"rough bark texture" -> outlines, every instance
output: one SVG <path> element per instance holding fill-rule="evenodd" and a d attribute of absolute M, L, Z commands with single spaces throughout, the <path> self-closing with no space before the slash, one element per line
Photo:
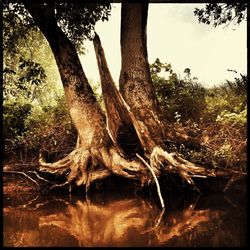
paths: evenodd
<path fill-rule="evenodd" d="M 104 178 L 110 175 L 111 173 L 125 177 L 135 179 L 139 178 L 138 172 L 144 169 L 141 163 L 137 161 L 131 161 L 126 159 L 120 155 L 117 149 L 113 144 L 106 128 L 106 122 L 105 115 L 101 109 L 88 82 L 83 70 L 75 48 L 66 36 L 57 25 L 54 16 L 54 8 L 49 4 L 45 5 L 35 5 L 25 2 L 25 6 L 29 11 L 33 17 L 37 25 L 41 30 L 48 41 L 54 54 L 64 88 L 67 103 L 72 120 L 78 132 L 78 141 L 76 149 L 63 159 L 53 163 L 47 163 L 40 156 L 40 170 L 58 174 L 67 174 L 67 182 L 62 185 L 76 180 L 77 185 L 85 184 L 89 184 L 89 182 Z M 93 167 L 89 171 L 89 166 Z"/>
<path fill-rule="evenodd" d="M 105 56 L 104 50 L 103 50 L 99 36 L 96 33 L 93 42 L 97 61 L 101 82 L 102 91 L 103 99 L 105 104 L 107 121 L 107 125 L 108 131 L 112 140 L 115 145 L 119 148 L 129 157 L 129 153 L 133 153 L 132 150 L 136 151 L 136 148 L 140 149 L 140 144 L 132 120 L 135 119 L 128 106 L 120 94 L 116 87 L 108 67 Z M 122 135 L 129 137 L 126 142 L 130 145 L 125 145 L 124 140 L 119 140 Z"/>
<path fill-rule="evenodd" d="M 85 75 L 83 70 L 75 48 L 66 36 L 57 25 L 54 15 L 54 8 L 48 4 L 42 7 L 37 5 L 32 5 L 26 4 L 26 8 L 30 11 L 36 23 L 45 36 L 50 45 L 56 61 L 59 70 L 65 93 L 67 103 L 71 117 L 78 132 L 79 138 L 80 136 L 81 145 L 87 146 L 99 143 L 95 136 L 102 138 L 104 137 L 105 117 L 98 103 Z"/>
<path fill-rule="evenodd" d="M 138 4 L 122 3 L 121 30 L 121 47 L 122 65 L 119 82 L 120 92 L 131 109 L 138 121 L 146 126 L 146 131 L 142 130 L 141 133 L 148 133 L 145 137 L 145 148 L 150 154 L 155 146 L 163 146 L 162 140 L 163 136 L 162 131 L 162 127 L 158 117 L 159 109 L 157 99 L 153 87 L 148 62 L 146 40 L 146 32 L 147 16 L 148 4 Z"/>

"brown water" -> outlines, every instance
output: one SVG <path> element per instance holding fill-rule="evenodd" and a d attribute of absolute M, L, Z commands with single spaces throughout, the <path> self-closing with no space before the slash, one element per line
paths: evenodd
<path fill-rule="evenodd" d="M 246 206 L 244 197 L 239 198 L 239 193 L 232 195 L 216 194 L 187 199 L 185 195 L 177 194 L 165 198 L 166 208 L 164 214 L 154 201 L 144 197 L 139 197 L 135 195 L 107 194 L 92 195 L 88 200 L 81 196 L 49 197 L 37 196 L 23 204 L 15 206 L 15 202 L 9 202 L 5 196 L 3 232 L 4 246 L 12 246 L 16 247 L 33 246 L 49 247 L 54 246 L 75 246 L 79 247 L 96 246 L 179 246 L 189 247 L 208 246 L 212 247 L 223 246 L 246 246 Z"/>

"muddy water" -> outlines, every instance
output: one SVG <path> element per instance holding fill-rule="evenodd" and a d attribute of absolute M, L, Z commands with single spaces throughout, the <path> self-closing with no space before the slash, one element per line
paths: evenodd
<path fill-rule="evenodd" d="M 191 247 L 208 246 L 212 247 L 225 246 L 246 246 L 246 208 L 245 197 L 240 197 L 240 192 L 233 194 L 220 194 L 204 195 L 187 199 L 185 194 L 169 195 L 165 198 L 166 208 L 163 214 L 156 202 L 142 196 L 118 194 L 107 194 L 92 195 L 88 198 L 81 196 L 58 195 L 50 196 L 34 196 L 22 204 L 16 204 L 15 200 L 9 201 L 5 196 L 4 209 L 3 234 L 4 246 L 24 247 L 31 246 L 49 247 L 54 246 L 75 246 L 79 247 L 100 246 L 166 246 Z"/>

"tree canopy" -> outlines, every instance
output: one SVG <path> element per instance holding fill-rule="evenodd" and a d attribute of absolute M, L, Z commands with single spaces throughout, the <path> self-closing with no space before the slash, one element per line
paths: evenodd
<path fill-rule="evenodd" d="M 247 4 L 244 0 L 239 2 L 215 3 L 212 3 L 206 4 L 205 8 L 195 8 L 194 14 L 198 17 L 199 22 L 201 22 L 210 25 L 208 24 L 213 24 L 214 28 L 220 25 L 229 25 L 230 23 L 237 24 L 241 23 L 244 19 L 245 21 L 247 17 Z"/>
<path fill-rule="evenodd" d="M 57 23 L 76 47 L 80 53 L 84 52 L 83 44 L 85 39 L 92 39 L 94 35 L 94 28 L 95 24 L 98 20 L 107 21 L 111 11 L 111 7 L 110 3 L 85 3 L 53 0 L 49 1 L 43 0 L 45 1 L 36 1 L 36 4 L 44 7 L 45 14 L 47 10 L 46 5 L 50 5 L 54 11 L 54 17 Z M 14 47 L 14 41 L 16 44 L 19 37 L 25 37 L 29 34 L 26 32 L 35 27 L 34 21 L 25 8 L 22 1 L 16 0 L 10 1 L 4 0 L 3 5 L 4 43 L 4 48 L 11 46 L 12 51 Z"/>

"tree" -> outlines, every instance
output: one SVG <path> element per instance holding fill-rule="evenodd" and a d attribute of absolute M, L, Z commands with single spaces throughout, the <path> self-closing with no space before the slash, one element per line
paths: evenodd
<path fill-rule="evenodd" d="M 70 171 L 66 184 L 76 179 L 77 185 L 83 184 L 88 185 L 94 180 L 103 178 L 108 176 L 112 173 L 133 179 L 134 175 L 124 171 L 138 172 L 141 166 L 137 162 L 127 160 L 121 156 L 113 145 L 106 128 L 106 123 L 105 116 L 98 103 L 85 75 L 78 57 L 75 47 L 68 38 L 58 26 L 56 20 L 54 13 L 54 6 L 52 2 L 45 5 L 34 5 L 28 2 L 24 2 L 25 6 L 33 16 L 34 20 L 47 39 L 50 45 L 56 60 L 62 81 L 69 110 L 72 119 L 78 133 L 78 142 L 75 150 L 65 158 L 55 163 L 46 163 L 41 160 L 41 170 L 53 173 L 58 173 L 62 174 Z M 91 164 L 91 174 L 88 179 L 88 172 L 89 164 Z"/>
<path fill-rule="evenodd" d="M 41 92 L 46 76 L 44 69 L 40 63 L 34 61 L 34 55 L 39 53 L 39 49 L 45 49 L 44 42 L 41 35 L 38 31 L 36 27 L 30 27 L 27 20 L 29 18 L 21 18 L 21 16 L 16 13 L 10 5 L 6 5 L 3 14 L 3 59 L 3 76 L 5 84 L 3 90 L 3 98 L 5 102 L 13 98 L 17 97 L 21 99 L 35 100 L 38 92 Z"/>
<path fill-rule="evenodd" d="M 192 176 L 216 176 L 213 170 L 209 170 L 192 164 L 175 153 L 168 153 L 165 145 L 161 122 L 159 118 L 159 108 L 153 87 L 147 58 L 146 37 L 146 28 L 148 4 L 130 4 L 122 3 L 121 41 L 122 57 L 122 64 L 120 80 L 121 95 L 113 82 L 98 35 L 94 34 L 94 44 L 101 81 L 103 97 L 107 115 L 103 112 L 85 75 L 76 50 L 78 43 L 71 42 L 79 37 L 72 27 L 72 23 L 76 22 L 86 37 L 91 37 L 91 28 L 85 29 L 85 24 L 93 24 L 101 17 L 98 5 L 90 5 L 91 13 L 86 5 L 66 4 L 52 1 L 44 2 L 32 2 L 23 0 L 24 5 L 31 15 L 34 21 L 46 38 L 53 52 L 60 74 L 69 111 L 73 122 L 78 133 L 76 148 L 64 158 L 54 163 L 46 163 L 41 155 L 40 160 L 40 170 L 55 174 L 65 175 L 67 179 L 64 183 L 55 186 L 61 186 L 74 182 L 78 185 L 83 185 L 87 188 L 91 182 L 105 178 L 112 174 L 140 181 L 142 185 L 150 183 L 153 178 L 157 182 L 157 177 L 164 173 L 177 173 L 185 181 L 195 187 Z M 126 131 L 126 127 L 130 130 L 139 145 L 134 154 L 129 154 L 119 142 L 119 133 Z M 57 14 L 66 10 L 73 11 L 80 20 L 67 19 L 71 15 Z M 149 159 L 148 163 L 142 156 Z M 93 17 L 94 12 L 98 18 Z"/>

